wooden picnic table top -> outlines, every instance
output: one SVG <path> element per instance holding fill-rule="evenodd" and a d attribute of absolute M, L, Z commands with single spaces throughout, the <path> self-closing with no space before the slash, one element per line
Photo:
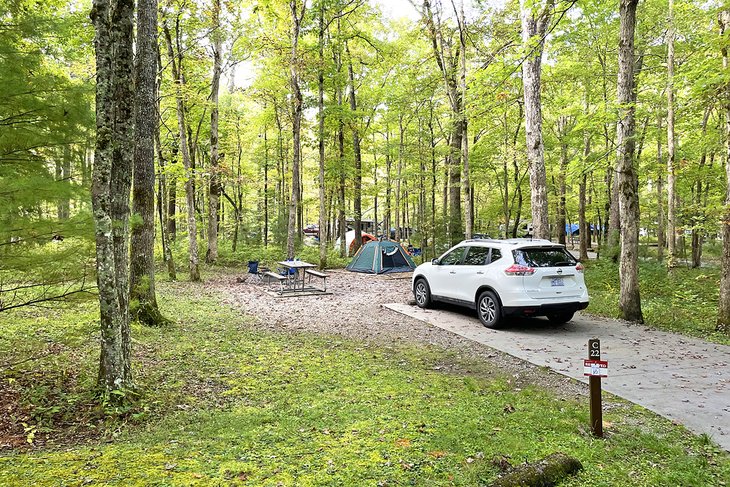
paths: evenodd
<path fill-rule="evenodd" d="M 302 261 L 281 261 L 277 263 L 291 269 L 299 269 L 316 267 L 318 265 Z"/>

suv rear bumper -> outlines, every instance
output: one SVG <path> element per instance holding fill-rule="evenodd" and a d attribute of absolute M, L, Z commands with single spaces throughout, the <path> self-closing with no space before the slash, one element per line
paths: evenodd
<path fill-rule="evenodd" d="M 532 306 L 507 306 L 503 307 L 503 316 L 544 316 L 548 314 L 574 312 L 585 309 L 589 305 L 588 301 L 583 302 L 575 302 L 555 303 Z"/>

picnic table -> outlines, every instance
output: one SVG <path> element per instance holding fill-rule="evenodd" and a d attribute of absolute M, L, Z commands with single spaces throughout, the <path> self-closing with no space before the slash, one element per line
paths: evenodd
<path fill-rule="evenodd" d="M 293 273 L 288 272 L 287 275 L 286 287 L 282 287 L 282 291 L 296 291 L 298 290 L 305 291 L 305 271 L 308 269 L 317 267 L 318 265 L 298 260 L 292 261 L 281 261 L 277 263 L 288 270 L 293 270 Z"/>

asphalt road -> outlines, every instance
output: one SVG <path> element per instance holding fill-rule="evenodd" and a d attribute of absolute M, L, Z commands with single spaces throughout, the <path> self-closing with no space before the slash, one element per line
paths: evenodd
<path fill-rule="evenodd" d="M 603 390 L 631 401 L 685 426 L 696 434 L 707 434 L 724 449 L 730 451 L 730 347 L 716 344 L 613 320 L 594 318 L 579 314 L 566 325 L 553 325 L 544 319 L 527 319 L 516 321 L 504 329 L 492 330 L 483 327 L 472 311 L 446 307 L 435 310 L 423 310 L 413 305 L 397 303 L 383 305 L 390 309 L 507 353 L 537 365 L 548 367 L 559 373 L 584 382 L 588 380 L 583 375 L 583 359 L 587 358 L 587 343 L 589 338 L 598 338 L 601 342 L 601 359 L 609 362 L 608 378 L 601 379 Z"/>

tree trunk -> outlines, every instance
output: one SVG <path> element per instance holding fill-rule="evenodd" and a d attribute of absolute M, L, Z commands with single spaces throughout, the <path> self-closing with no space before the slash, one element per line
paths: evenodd
<path fill-rule="evenodd" d="M 355 236 L 353 252 L 357 252 L 362 244 L 362 160 L 359 130 L 359 117 L 357 114 L 357 107 L 353 66 L 348 43 L 345 40 L 345 48 L 348 58 L 348 71 L 350 87 L 349 94 L 349 103 L 352 114 L 353 149 L 355 174 L 354 183 L 353 208 L 354 226 Z"/>
<path fill-rule="evenodd" d="M 664 259 L 664 249 L 666 245 L 665 230 L 664 195 L 664 163 L 662 153 L 662 143 L 661 136 L 662 118 L 660 115 L 657 119 L 658 130 L 657 143 L 657 159 L 658 163 L 657 170 L 657 219 L 658 223 L 657 230 L 657 258 L 660 263 Z"/>
<path fill-rule="evenodd" d="M 667 230 L 668 256 L 667 265 L 670 269 L 676 266 L 677 253 L 676 244 L 677 223 L 676 208 L 677 195 L 676 184 L 675 151 L 674 79 L 674 25 L 673 14 L 674 0 L 668 0 L 668 12 L 669 24 L 667 34 L 667 155 L 667 201 L 668 205 L 667 218 Z"/>
<path fill-rule="evenodd" d="M 730 335 L 730 86 L 726 85 L 723 98 L 725 114 L 726 162 L 725 166 L 727 183 L 726 192 L 724 217 L 722 223 L 723 250 L 721 258 L 721 276 L 719 290 L 718 320 L 716 326 L 717 331 Z M 718 19 L 720 24 L 721 34 L 724 38 L 730 25 L 730 11 L 724 10 L 719 13 Z M 723 68 L 727 72 L 730 67 L 728 57 L 727 47 L 723 44 L 722 52 L 723 58 Z"/>
<path fill-rule="evenodd" d="M 155 135 L 157 131 L 156 93 L 157 61 L 157 0 L 139 0 L 137 13 L 136 70 L 135 88 L 136 94 L 135 111 L 134 183 L 132 196 L 134 214 L 140 218 L 141 222 L 133 226 L 131 233 L 130 254 L 130 299 L 136 302 L 133 308 L 134 318 L 145 325 L 154 326 L 163 324 L 165 320 L 160 313 L 156 302 L 154 258 L 155 220 L 154 210 L 155 198 Z"/>
<path fill-rule="evenodd" d="M 423 0 L 423 19 L 427 26 L 433 52 L 439 68 L 442 74 L 451 109 L 452 128 L 449 140 L 449 153 L 447 157 L 448 177 L 445 186 L 448 186 L 448 212 L 447 222 L 450 244 L 454 245 L 464 238 L 462 226 L 461 195 L 461 175 L 462 171 L 461 162 L 462 147 L 465 130 L 463 115 L 463 93 L 460 91 L 456 76 L 459 57 L 459 48 L 453 55 L 449 43 L 443 39 L 443 34 L 440 23 L 437 27 L 435 22 L 430 0 Z"/>
<path fill-rule="evenodd" d="M 584 131 L 583 169 L 579 186 L 579 255 L 580 261 L 587 261 L 589 257 L 587 252 L 590 245 L 590 229 L 586 217 L 586 200 L 587 178 L 587 169 L 585 166 L 590 155 L 591 148 L 591 139 L 589 130 Z"/>
<path fill-rule="evenodd" d="M 300 179 L 301 123 L 303 107 L 303 99 L 299 84 L 298 59 L 298 44 L 300 32 L 300 26 L 306 10 L 306 0 L 302 1 L 300 13 L 297 0 L 290 0 L 290 6 L 292 21 L 291 39 L 290 76 L 291 101 L 292 119 L 292 177 L 291 198 L 289 204 L 289 214 L 287 232 L 287 249 L 286 254 L 288 259 L 294 259 L 295 245 L 300 189 Z"/>
<path fill-rule="evenodd" d="M 639 289 L 638 249 L 639 219 L 638 180 L 634 165 L 635 100 L 634 53 L 634 38 L 636 22 L 636 11 L 638 0 L 620 0 L 620 11 L 619 67 L 617 89 L 617 99 L 619 106 L 619 121 L 617 125 L 617 172 L 619 176 L 619 200 L 621 245 L 619 273 L 620 279 L 620 291 L 619 304 L 622 319 L 637 322 L 643 322 Z"/>
<path fill-rule="evenodd" d="M 325 62 L 324 58 L 325 26 L 324 16 L 325 8 L 324 3 L 321 3 L 319 12 L 318 49 L 319 55 L 318 78 L 318 127 L 319 171 L 318 175 L 319 191 L 319 260 L 320 269 L 325 269 L 327 266 L 327 226 L 325 172 L 326 167 L 325 138 L 324 84 L 324 74 Z"/>
<path fill-rule="evenodd" d="M 131 343 L 129 317 L 129 277 L 128 273 L 129 201 L 132 172 L 133 132 L 133 58 L 132 49 L 134 0 L 94 0 L 90 17 L 95 29 L 95 49 L 97 73 L 96 100 L 96 120 L 97 136 L 92 180 L 92 203 L 94 216 L 97 265 L 97 280 L 100 306 L 101 344 L 99 384 L 112 401 L 123 397 L 110 392 L 133 387 L 131 368 Z"/>
<path fill-rule="evenodd" d="M 558 122 L 558 131 L 560 135 L 560 168 L 558 178 L 558 196 L 557 227 L 556 231 L 559 243 L 565 245 L 566 241 L 566 177 L 568 162 L 568 146 L 566 138 L 569 130 L 567 117 L 561 116 Z"/>
<path fill-rule="evenodd" d="M 210 176 L 208 210 L 208 246 L 206 254 L 206 263 L 215 263 L 218 258 L 218 233 L 219 219 L 218 212 L 221 189 L 219 165 L 219 147 L 218 132 L 219 110 L 219 93 L 221 73 L 222 29 L 220 20 L 221 6 L 220 0 L 214 0 L 212 8 L 212 31 L 211 35 L 213 42 L 213 73 L 211 85 L 211 113 L 210 118 L 211 122 L 210 133 Z"/>
<path fill-rule="evenodd" d="M 462 153 L 463 167 L 462 190 L 464 196 L 465 206 L 464 210 L 465 218 L 465 230 L 464 235 L 466 239 L 471 239 L 473 232 L 474 219 L 473 208 L 473 197 L 470 179 L 469 154 L 468 131 L 468 119 L 466 107 L 466 90 L 467 86 L 466 79 L 467 74 L 466 69 L 466 39 L 467 35 L 466 30 L 466 21 L 464 13 L 464 2 L 462 1 L 460 7 L 458 27 L 459 25 L 459 32 L 461 59 L 461 68 L 460 89 L 462 97 L 461 104 L 462 134 Z"/>
<path fill-rule="evenodd" d="M 190 153 L 188 147 L 188 136 L 185 118 L 185 113 L 183 97 L 183 89 L 185 82 L 181 65 L 176 63 L 170 31 L 165 24 L 163 28 L 168 49 L 168 53 L 176 86 L 176 105 L 178 126 L 179 146 L 186 174 L 185 188 L 186 194 L 189 252 L 189 272 L 191 281 L 195 282 L 200 280 L 197 240 L 197 225 L 195 211 L 195 200 L 194 177 Z M 180 62 L 183 54 L 179 53 Z"/>
<path fill-rule="evenodd" d="M 550 235 L 548 216 L 548 205 L 546 172 L 544 158 L 544 147 L 542 133 L 541 90 L 541 59 L 544 47 L 546 31 L 552 12 L 553 0 L 545 0 L 538 3 L 542 10 L 538 13 L 533 3 L 525 0 L 520 0 L 523 48 L 526 52 L 526 57 L 522 65 L 524 93 L 527 156 L 530 167 L 531 200 L 533 232 L 533 237 L 549 239 Z"/>

